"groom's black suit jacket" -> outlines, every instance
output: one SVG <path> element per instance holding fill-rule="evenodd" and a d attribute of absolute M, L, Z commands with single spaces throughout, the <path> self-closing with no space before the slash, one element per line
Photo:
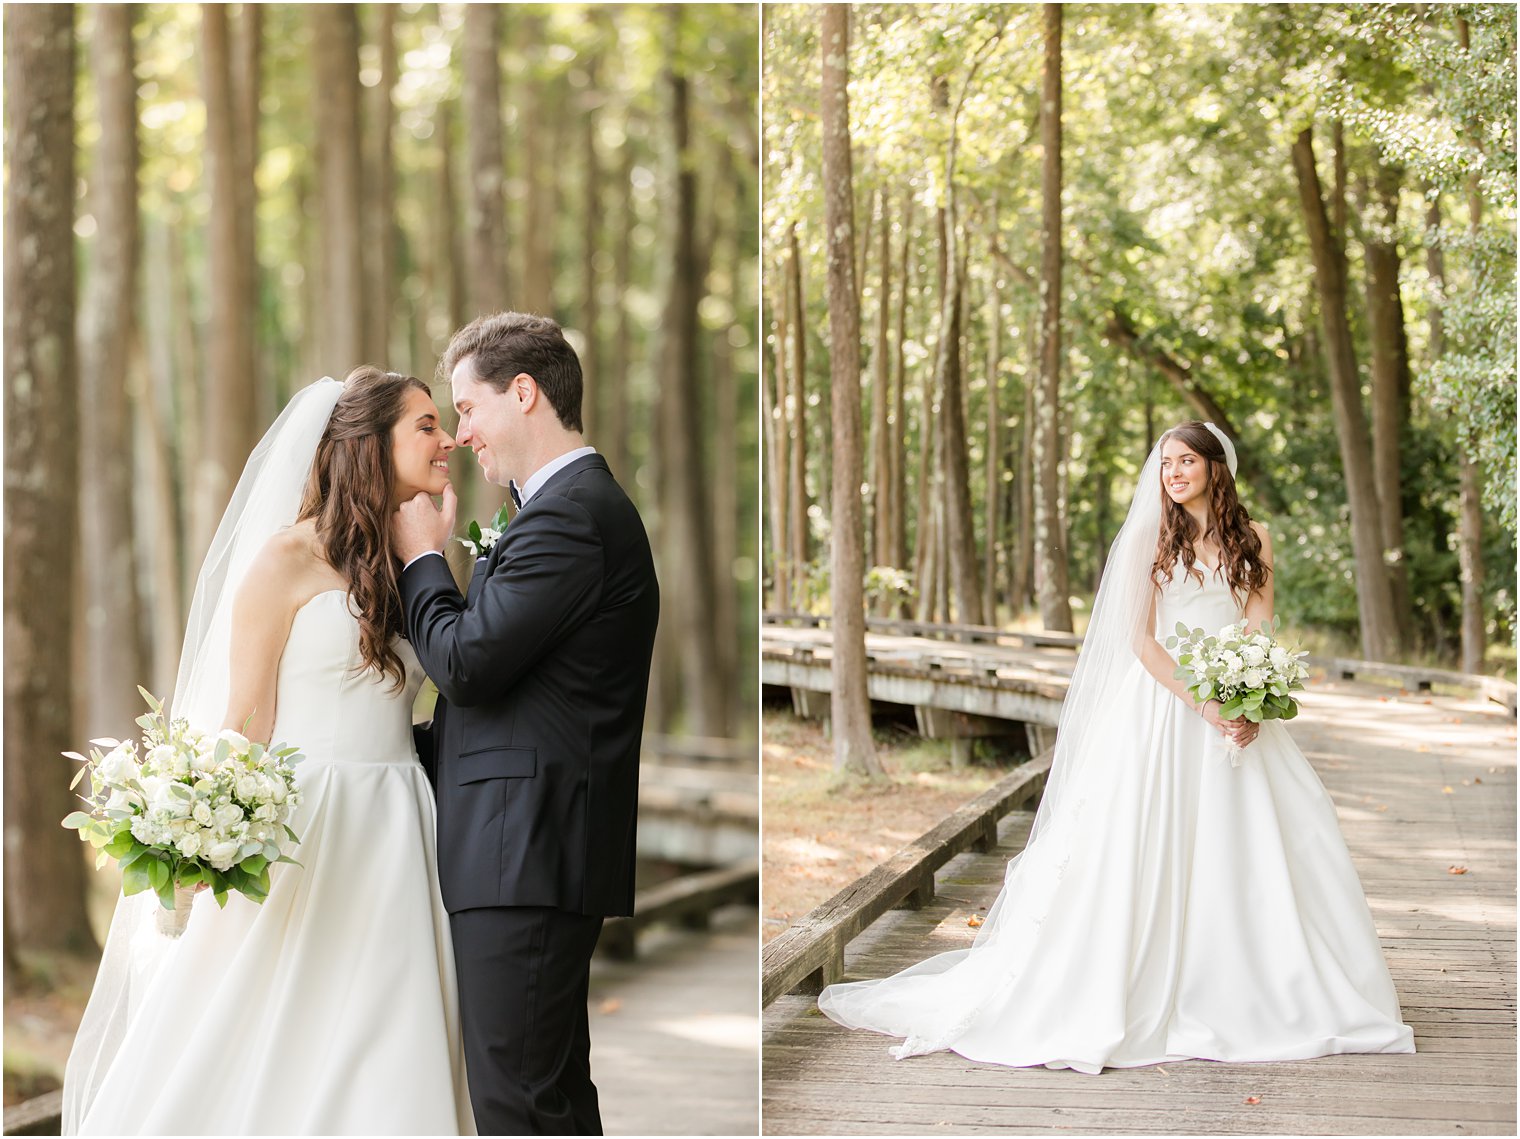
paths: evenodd
<path fill-rule="evenodd" d="M 450 912 L 486 906 L 548 906 L 589 915 L 611 916 L 632 913 L 639 753 L 659 599 L 649 542 L 639 515 L 599 455 L 587 455 L 554 474 L 520 510 L 487 557 L 477 560 L 466 596 L 461 597 L 443 557 L 422 557 L 403 570 L 401 581 L 407 637 L 441 695 L 430 731 L 419 732 L 419 753 L 437 794 L 439 871 L 445 904 Z"/>

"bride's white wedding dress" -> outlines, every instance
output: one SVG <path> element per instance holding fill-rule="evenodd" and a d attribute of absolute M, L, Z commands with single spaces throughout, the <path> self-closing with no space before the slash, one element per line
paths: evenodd
<path fill-rule="evenodd" d="M 222 911 L 208 893 L 198 895 L 186 933 L 175 942 L 154 931 L 152 892 L 119 901 L 104 959 L 120 975 L 99 977 L 66 1077 L 65 1134 L 475 1134 L 464 1070 L 449 922 L 436 878 L 434 797 L 412 745 L 410 708 L 424 677 L 408 644 L 396 642 L 408 672 L 404 692 L 373 671 L 359 672 L 359 627 L 343 590 L 320 593 L 296 612 L 279 667 L 274 740 L 301 747 L 297 776 L 304 797 L 292 824 L 302 840 L 294 855 L 302 865 L 273 867 L 271 893 L 261 906 L 233 893 Z"/>
<path fill-rule="evenodd" d="M 903 1056 L 947 1049 L 973 1060 L 1016 1066 L 1068 1067 L 1084 1072 L 1188 1058 L 1240 1061 L 1286 1060 L 1349 1052 L 1392 1053 L 1414 1051 L 1358 878 L 1339 830 L 1333 802 L 1282 722 L 1267 722 L 1233 768 L 1221 735 L 1153 678 L 1133 654 L 1121 680 L 1108 691 L 1080 746 L 1105 758 L 1079 767 L 1035 842 L 1009 866 L 1005 886 L 972 948 L 941 954 L 887 979 L 829 986 L 819 998 L 820 1009 L 840 1024 L 906 1038 L 893 1054 Z M 1213 630 L 1242 618 L 1227 582 L 1203 568 L 1203 584 L 1178 569 L 1157 599 L 1156 627 L 1164 638 L 1178 623 Z"/>

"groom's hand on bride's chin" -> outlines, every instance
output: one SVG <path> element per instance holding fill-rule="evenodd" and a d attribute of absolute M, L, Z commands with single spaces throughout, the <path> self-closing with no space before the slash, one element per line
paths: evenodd
<path fill-rule="evenodd" d="M 396 555 L 403 565 L 429 551 L 442 552 L 454 528 L 457 515 L 458 499 L 451 484 L 446 484 L 441 507 L 436 507 L 426 493 L 420 492 L 412 498 L 401 503 L 392 519 L 393 542 Z"/>

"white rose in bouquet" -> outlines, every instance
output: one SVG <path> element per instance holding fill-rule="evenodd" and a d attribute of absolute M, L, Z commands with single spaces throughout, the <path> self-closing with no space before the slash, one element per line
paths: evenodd
<path fill-rule="evenodd" d="M 229 802 L 215 808 L 213 812 L 214 820 L 217 827 L 224 829 L 231 827 L 243 821 L 245 817 L 243 809 L 235 803 Z"/>
<path fill-rule="evenodd" d="M 137 719 L 144 731 L 142 744 L 100 738 L 88 757 L 71 752 L 64 754 L 85 764 L 73 785 L 90 776 L 87 810 L 73 812 L 62 821 L 98 850 L 97 866 L 110 857 L 120 861 L 124 894 L 132 895 L 152 888 L 173 920 L 167 925 L 160 911 L 160 930 L 175 937 L 183 930 L 195 886 L 209 885 L 218 903 L 224 906 L 229 892 L 238 891 L 258 903 L 268 896 L 272 863 L 296 861 L 288 855 L 300 838 L 283 821 L 301 801 L 293 767 L 302 758 L 296 748 L 251 744 L 243 734 L 228 729 L 211 736 L 180 721 L 168 722 L 161 702 L 140 688 L 152 714 Z M 250 813 L 262 819 L 256 836 L 246 824 Z"/>
<path fill-rule="evenodd" d="M 1267 658 L 1267 654 L 1260 646 L 1253 644 L 1248 644 L 1241 649 L 1240 656 L 1245 665 L 1254 668 L 1263 664 Z"/>
<path fill-rule="evenodd" d="M 136 758 L 135 746 L 130 740 L 111 750 L 97 767 L 97 773 L 109 784 L 119 785 L 141 779 L 142 772 Z"/>

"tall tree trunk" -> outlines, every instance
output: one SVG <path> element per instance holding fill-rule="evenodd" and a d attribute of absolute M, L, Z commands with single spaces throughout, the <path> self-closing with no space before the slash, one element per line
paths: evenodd
<path fill-rule="evenodd" d="M 182 230 L 186 216 L 182 204 L 175 202 L 166 219 L 165 238 L 171 349 L 174 363 L 172 375 L 175 408 L 174 437 L 178 443 L 176 476 L 179 493 L 180 518 L 185 523 L 179 564 L 181 599 L 190 599 L 204 552 L 210 541 L 209 532 L 201 543 L 196 528 L 196 482 L 205 442 L 202 437 L 204 377 L 192 314 L 191 290 Z M 183 636 L 184 611 L 177 636 Z"/>
<path fill-rule="evenodd" d="M 587 58 L 580 122 L 585 214 L 581 219 L 582 285 L 581 323 L 584 341 L 581 357 L 583 374 L 588 378 L 584 403 L 585 432 L 588 438 L 598 438 L 603 420 L 602 406 L 605 402 L 607 377 L 603 375 L 599 336 L 600 312 L 598 257 L 602 217 L 602 182 L 597 144 L 597 135 L 602 94 L 598 84 L 598 60 L 594 54 Z"/>
<path fill-rule="evenodd" d="M 137 533 L 139 555 L 147 565 L 148 587 L 141 592 L 148 601 L 151 690 L 166 697 L 172 693 L 185 623 L 180 560 L 183 533 L 179 503 L 174 394 L 177 371 L 174 348 L 173 275 L 169 261 L 171 224 L 161 222 L 148 228 L 144 296 L 148 361 L 142 379 L 135 424 L 146 520 Z"/>
<path fill-rule="evenodd" d="M 1035 562 L 1034 547 L 1034 490 L 1035 476 L 1033 466 L 1037 366 L 1031 366 L 1026 370 L 1019 430 L 1018 458 L 1015 467 L 1015 480 L 1017 509 L 1012 562 L 1014 569 L 1010 582 L 1010 604 L 1016 616 L 1023 612 L 1034 599 L 1033 576 Z M 1028 337 L 1027 343 L 1037 349 L 1038 335 Z"/>
<path fill-rule="evenodd" d="M 84 683 L 77 695 L 76 726 L 80 739 L 126 733 L 143 708 L 135 686 L 146 679 L 141 639 L 139 597 L 133 557 L 132 413 L 127 390 L 127 363 L 131 359 L 138 287 L 137 273 L 139 249 L 137 103 L 132 36 L 133 8 L 115 4 L 98 6 L 90 52 L 101 122 L 88 204 L 96 223 L 79 322 L 79 432 L 90 445 L 78 448 L 80 535 L 92 553 L 78 562 L 83 596 L 83 645 L 74 675 Z"/>
<path fill-rule="evenodd" d="M 1068 552 L 1060 499 L 1061 423 L 1060 419 L 1062 246 L 1061 221 L 1062 176 L 1062 10 L 1059 4 L 1044 4 L 1044 70 L 1040 125 L 1043 156 L 1042 187 L 1042 272 L 1040 288 L 1040 375 L 1033 442 L 1035 459 L 1035 541 L 1039 563 L 1038 591 L 1042 622 L 1046 629 L 1070 632 L 1073 628 L 1069 601 Z"/>
<path fill-rule="evenodd" d="M 545 240 L 552 227 L 552 207 L 547 183 L 551 165 L 557 160 L 550 137 L 553 114 L 544 81 L 534 73 L 530 62 L 522 89 L 523 97 L 520 103 L 520 132 L 525 160 L 520 174 L 525 185 L 524 208 L 519 242 L 523 250 L 523 305 L 529 311 L 552 316 L 552 284 Z M 528 45 L 541 45 L 548 34 L 543 12 L 529 7 L 524 14 L 521 43 Z"/>
<path fill-rule="evenodd" d="M 1400 646 L 1412 647 L 1413 623 L 1404 537 L 1401 474 L 1402 445 L 1407 418 L 1410 380 L 1404 316 L 1400 291 L 1400 258 L 1398 250 L 1397 219 L 1400 173 L 1381 161 L 1370 184 L 1370 208 L 1364 212 L 1367 308 L 1371 349 L 1371 389 L 1373 462 L 1379 508 L 1384 561 L 1388 573 L 1398 640 Z"/>
<path fill-rule="evenodd" d="M 905 449 L 907 375 L 905 357 L 906 329 L 912 266 L 910 254 L 913 198 L 907 195 L 904 204 L 901 227 L 903 236 L 899 277 L 900 281 L 895 349 L 895 384 L 893 389 L 890 439 L 888 451 L 890 466 L 889 484 L 890 564 L 901 569 L 907 569 L 905 502 L 906 458 Z"/>
<path fill-rule="evenodd" d="M 995 278 L 989 285 L 989 338 L 987 360 L 985 479 L 984 497 L 986 546 L 983 579 L 984 585 L 983 614 L 987 624 L 997 625 L 998 581 L 998 554 L 1001 547 L 1001 496 L 1002 414 L 1000 393 L 1001 339 L 1002 324 L 1001 295 Z"/>
<path fill-rule="evenodd" d="M 510 308 L 507 275 L 500 68 L 501 8 L 493 4 L 470 4 L 465 7 L 463 55 L 464 88 L 463 99 L 469 180 L 464 244 L 468 260 L 468 310 L 473 317 Z"/>
<path fill-rule="evenodd" d="M 13 952 L 88 952 L 94 945 L 85 909 L 84 860 L 77 837 L 58 825 L 74 799 L 67 787 L 75 767 L 59 753 L 80 743 L 72 734 L 70 654 L 73 629 L 72 582 L 78 542 L 77 389 L 73 212 L 75 182 L 73 5 L 8 5 L 4 11 L 5 164 L 7 172 L 4 237 L 4 550 L 4 816 L 6 932 Z"/>
<path fill-rule="evenodd" d="M 916 528 L 914 577 L 918 587 L 918 598 L 914 613 L 915 621 L 933 621 L 937 610 L 936 598 L 941 588 L 937 574 L 942 537 L 939 511 L 934 504 L 942 500 L 935 492 L 938 467 L 938 412 L 934 369 L 924 368 L 920 374 L 920 419 L 918 476 L 915 508 Z M 944 211 L 936 210 L 936 297 L 943 297 L 947 287 L 947 247 L 944 223 Z M 940 310 L 937 306 L 933 311 L 936 318 Z"/>
<path fill-rule="evenodd" d="M 313 4 L 310 8 L 313 37 L 313 94 L 316 141 L 316 172 L 321 240 L 321 312 L 317 327 L 320 367 L 338 379 L 364 360 L 363 317 L 365 302 L 362 257 L 362 223 L 357 18 L 354 6 L 343 4 Z"/>
<path fill-rule="evenodd" d="M 773 603 L 778 610 L 786 610 L 791 604 L 791 570 L 788 545 L 787 484 L 789 441 L 785 411 L 787 398 L 785 301 L 784 296 L 772 300 L 772 351 L 770 357 L 774 379 L 774 395 L 769 383 L 762 381 L 762 397 L 765 401 L 763 424 L 767 461 L 767 501 L 770 526 L 773 574 Z"/>
<path fill-rule="evenodd" d="M 795 594 L 793 607 L 798 610 L 807 609 L 807 582 L 810 557 L 808 498 L 806 485 L 807 411 L 805 298 L 802 287 L 800 243 L 795 222 L 789 230 L 790 263 L 788 272 L 790 305 L 789 329 L 792 360 L 789 372 L 789 396 L 792 402 L 791 447 L 789 481 L 790 560 Z"/>
<path fill-rule="evenodd" d="M 854 207 L 848 99 L 850 8 L 844 4 L 829 4 L 821 7 L 821 112 L 825 201 L 830 359 L 833 483 L 831 552 L 832 672 L 831 724 L 836 769 L 871 775 L 883 774 L 872 741 L 866 671 L 863 583 L 863 526 L 860 497 L 852 491 L 861 483 L 861 435 L 859 385 L 859 297 L 854 276 Z"/>
<path fill-rule="evenodd" d="M 1486 629 L 1483 612 L 1484 566 L 1482 555 L 1482 523 L 1480 469 L 1472 454 L 1470 444 L 1459 431 L 1458 457 L 1459 471 L 1459 515 L 1458 551 L 1462 588 L 1462 626 L 1461 649 L 1463 670 L 1473 673 L 1484 672 Z M 1476 170 L 1469 177 L 1468 211 L 1470 235 L 1479 238 L 1483 207 L 1479 176 Z M 1470 25 L 1466 18 L 1459 15 L 1456 20 L 1458 42 L 1465 52 L 1470 52 Z M 1468 137 L 1475 141 L 1481 136 L 1473 124 L 1468 123 Z"/>
<path fill-rule="evenodd" d="M 876 300 L 877 327 L 873 356 L 871 452 L 872 456 L 869 477 L 872 499 L 872 537 L 870 565 L 889 565 L 891 556 L 891 465 L 889 429 L 890 372 L 889 355 L 890 350 L 889 335 L 891 287 L 890 272 L 890 223 L 888 199 L 884 190 L 880 196 L 880 283 Z"/>
<path fill-rule="evenodd" d="M 1312 128 L 1304 128 L 1293 145 L 1293 158 L 1314 265 L 1321 317 L 1326 341 L 1335 424 L 1346 482 L 1355 557 L 1362 651 L 1369 660 L 1388 659 L 1398 643 L 1392 596 L 1383 559 L 1382 531 L 1368 426 L 1362 403 L 1353 342 L 1347 314 L 1347 269 L 1344 249 L 1327 218 L 1314 156 Z"/>
<path fill-rule="evenodd" d="M 609 391 L 604 452 L 614 473 L 632 483 L 633 473 L 628 443 L 629 429 L 629 395 L 633 374 L 633 338 L 629 306 L 621 302 L 615 305 L 614 358 L 608 375 Z M 622 161 L 617 179 L 618 221 L 613 253 L 613 295 L 618 298 L 627 298 L 632 279 L 632 237 L 637 221 L 631 189 L 634 167 L 634 146 L 627 142 L 621 147 Z M 630 125 L 625 121 L 625 136 Z"/>
<path fill-rule="evenodd" d="M 740 643 L 737 582 L 733 573 L 739 550 L 740 503 L 739 498 L 738 390 L 733 349 L 726 335 L 703 337 L 710 346 L 712 445 L 708 467 L 700 479 L 709 490 L 708 508 L 712 515 L 713 585 L 714 608 L 709 616 L 709 641 L 715 652 L 715 699 L 723 711 L 716 726 L 725 738 L 736 731 Z M 720 216 L 716 221 L 709 255 L 711 263 L 710 279 L 727 282 L 731 291 L 739 266 L 734 247 L 737 236 L 737 220 Z M 712 165 L 721 173 L 717 184 L 726 188 L 720 193 L 710 191 L 715 210 L 738 199 L 726 148 Z M 727 300 L 734 305 L 738 299 L 730 291 Z M 699 296 L 709 291 L 699 283 Z"/>
<path fill-rule="evenodd" d="M 438 140 L 437 167 L 436 227 L 433 237 L 434 256 L 438 269 L 435 278 L 442 278 L 436 285 L 436 300 L 446 304 L 446 323 L 450 330 L 457 330 L 469 321 L 469 287 L 466 275 L 466 258 L 461 254 L 457 202 L 454 177 L 454 120 L 451 100 L 441 100 L 436 111 L 435 136 Z"/>
<path fill-rule="evenodd" d="M 948 105 L 948 83 L 936 76 L 933 98 L 937 110 L 949 112 L 950 128 L 945 154 L 945 186 L 942 219 L 943 249 L 950 270 L 942 297 L 935 369 L 940 396 L 941 466 L 945 496 L 944 514 L 950 586 L 957 621 L 974 624 L 982 623 L 982 602 L 971 499 L 961 359 L 964 311 L 956 175 L 959 113 L 983 55 L 980 51 L 964 82 L 953 110 Z"/>
<path fill-rule="evenodd" d="M 691 142 L 690 83 L 678 57 L 672 57 L 665 71 L 672 141 L 667 188 L 667 225 L 671 262 L 661 329 L 665 334 L 664 387 L 659 404 L 662 480 L 667 495 L 662 504 L 668 549 L 685 567 L 674 627 L 678 637 L 689 728 L 694 735 L 726 735 L 728 711 L 715 673 L 718 658 L 712 616 L 715 610 L 712 526 L 704 491 L 703 427 L 699 415 L 701 400 L 698 360 L 698 306 L 702 281 L 696 245 L 696 167 Z M 679 42 L 683 18 L 679 5 L 669 7 L 672 42 Z"/>
<path fill-rule="evenodd" d="M 240 215 L 252 196 L 238 185 L 241 161 L 236 133 L 237 109 L 233 96 L 227 6 L 206 3 L 201 7 L 203 80 L 205 89 L 208 179 L 211 203 L 208 239 L 209 285 L 211 317 L 208 332 L 208 373 L 202 410 L 202 440 L 195 491 L 193 560 L 199 563 L 256 437 L 258 399 L 252 363 L 252 328 L 249 318 L 253 305 L 244 237 L 252 234 L 252 220 Z"/>
<path fill-rule="evenodd" d="M 1460 516 L 1458 540 L 1459 562 L 1462 586 L 1462 669 L 1471 673 L 1484 673 L 1486 630 L 1483 612 L 1484 566 L 1482 551 L 1482 519 L 1480 470 L 1468 447 L 1459 446 L 1459 504 Z M 1482 216 L 1483 202 L 1476 173 L 1471 180 L 1469 194 L 1469 227 L 1473 237 L 1478 238 Z M 1467 45 L 1466 21 L 1461 21 L 1463 46 Z"/>
<path fill-rule="evenodd" d="M 368 361 L 393 370 L 400 370 L 392 361 L 391 329 L 397 315 L 395 164 L 392 135 L 395 115 L 392 95 L 398 72 L 395 32 L 395 4 L 371 5 L 380 60 L 379 83 L 366 90 L 365 140 L 369 150 L 367 165 L 369 173 L 364 197 L 365 271 L 370 295 L 365 309 L 364 356 Z"/>
<path fill-rule="evenodd" d="M 243 2 L 232 30 L 232 85 L 236 164 L 235 184 L 238 197 L 238 261 L 244 275 L 244 295 L 249 299 L 240 316 L 245 322 L 249 356 L 247 367 L 253 388 L 254 419 L 247 425 L 246 447 L 251 451 L 261 434 L 260 425 L 273 422 L 278 410 L 278 392 L 270 377 L 262 369 L 258 316 L 260 291 L 259 265 L 257 257 L 257 192 L 256 173 L 259 154 L 263 10 L 263 5 Z"/>

